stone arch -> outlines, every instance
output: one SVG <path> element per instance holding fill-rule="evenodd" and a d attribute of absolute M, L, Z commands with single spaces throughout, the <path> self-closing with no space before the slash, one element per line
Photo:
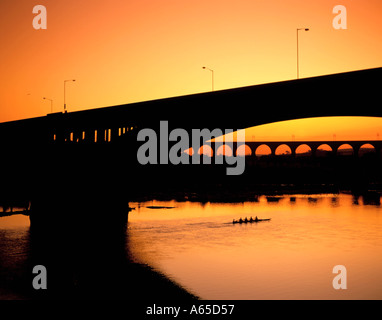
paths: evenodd
<path fill-rule="evenodd" d="M 328 156 L 332 154 L 333 154 L 333 149 L 330 145 L 326 144 L 321 144 L 321 145 L 317 147 L 316 152 L 316 156 L 319 157 L 323 157 Z"/>
<path fill-rule="evenodd" d="M 311 156 L 312 154 L 312 149 L 309 145 L 305 144 L 302 144 L 298 146 L 295 151 L 296 156 Z"/>
<path fill-rule="evenodd" d="M 216 155 L 219 156 L 227 156 L 231 157 L 233 154 L 233 152 L 230 146 L 225 144 L 224 144 L 220 146 L 219 146 L 216 152 Z"/>
<path fill-rule="evenodd" d="M 209 145 L 204 145 L 199 148 L 198 153 L 199 155 L 203 155 L 211 157 L 213 156 L 213 150 L 211 146 Z"/>
<path fill-rule="evenodd" d="M 289 145 L 285 144 L 281 144 L 276 148 L 275 153 L 275 155 L 278 156 L 285 156 L 292 155 L 292 150 Z"/>
<path fill-rule="evenodd" d="M 236 156 L 251 156 L 252 154 L 252 150 L 248 145 L 244 144 L 245 145 L 241 145 L 237 148 L 236 152 Z"/>
<path fill-rule="evenodd" d="M 361 157 L 363 156 L 372 154 L 376 154 L 376 150 L 375 146 L 369 143 L 366 143 L 361 146 L 360 147 L 358 151 L 358 156 Z"/>
<path fill-rule="evenodd" d="M 271 149 L 268 145 L 264 144 L 262 144 L 258 146 L 255 151 L 255 154 L 257 157 L 268 156 L 272 154 L 272 150 Z"/>
<path fill-rule="evenodd" d="M 340 145 L 337 149 L 337 155 L 340 156 L 349 156 L 354 155 L 354 147 L 349 144 L 343 143 L 345 144 Z"/>
<path fill-rule="evenodd" d="M 213 150 L 211 146 L 209 145 L 203 145 L 199 148 L 198 153 L 198 155 L 203 155 L 211 157 L 213 156 Z"/>

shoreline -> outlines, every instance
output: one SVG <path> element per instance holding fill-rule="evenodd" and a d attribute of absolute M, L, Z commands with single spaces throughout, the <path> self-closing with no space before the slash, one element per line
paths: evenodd
<path fill-rule="evenodd" d="M 143 202 L 155 200 L 164 201 L 172 201 L 183 202 L 187 201 L 194 202 L 228 203 L 255 202 L 262 196 L 270 196 L 307 195 L 330 194 L 350 194 L 356 197 L 377 197 L 382 195 L 382 185 L 371 185 L 363 189 L 355 189 L 347 186 L 343 187 L 336 185 L 311 185 L 307 186 L 289 185 L 277 185 L 245 186 L 239 187 L 235 186 L 217 185 L 213 186 L 207 185 L 205 189 L 197 188 L 190 188 L 179 190 L 169 188 L 160 190 L 156 189 L 145 193 L 136 192 L 136 194 L 129 196 L 129 202 Z"/>
<path fill-rule="evenodd" d="M 97 275 L 91 273 L 76 279 L 76 283 L 68 283 L 66 278 L 65 287 L 43 290 L 29 290 L 20 294 L 21 298 L 16 300 L 131 300 L 135 301 L 152 300 L 180 300 L 185 301 L 200 300 L 200 298 L 163 274 L 155 270 L 150 266 L 134 262 L 129 262 L 123 265 L 123 271 L 120 266 L 115 266 L 114 273 L 109 277 L 109 281 L 103 283 L 93 280 L 97 279 Z M 61 278 L 60 282 L 65 280 Z"/>
<path fill-rule="evenodd" d="M 183 202 L 187 201 L 194 202 L 200 202 L 235 203 L 248 201 L 250 202 L 257 201 L 260 196 L 271 196 L 304 195 L 333 194 L 351 194 L 356 197 L 363 196 L 382 196 L 382 183 L 369 184 L 360 188 L 355 188 L 349 185 L 327 184 L 262 184 L 244 185 L 240 186 L 221 184 L 209 184 L 207 183 L 203 186 L 192 186 L 188 187 L 180 186 L 177 188 L 166 186 L 162 188 L 153 188 L 149 190 L 143 190 L 137 189 L 133 192 L 125 195 L 127 202 L 143 202 L 155 200 L 164 201 L 174 201 Z M 24 199 L 18 199 L 11 203 L 0 198 L 0 208 L 7 209 L 11 208 L 24 209 L 15 211 L 0 211 L 0 218 L 20 214 L 30 216 L 34 211 L 20 205 L 26 203 Z"/>

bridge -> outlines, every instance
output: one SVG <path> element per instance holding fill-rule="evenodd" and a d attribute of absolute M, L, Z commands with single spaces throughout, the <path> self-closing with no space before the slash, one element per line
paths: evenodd
<path fill-rule="evenodd" d="M 179 127 L 189 131 L 193 128 L 222 129 L 240 129 L 279 121 L 322 116 L 382 116 L 382 111 L 375 107 L 380 98 L 378 93 L 382 74 L 382 67 L 344 73 L 244 87 L 156 100 L 67 113 L 56 113 L 29 119 L 0 123 L 0 143 L 3 147 L 36 145 L 54 141 L 60 143 L 81 142 L 93 144 L 113 143 L 126 137 L 132 131 L 144 128 L 158 129 L 160 120 L 167 120 L 171 129 Z"/>
<path fill-rule="evenodd" d="M 314 157 L 318 155 L 317 151 L 321 149 L 323 154 L 330 156 L 336 156 L 340 154 L 339 149 L 347 149 L 347 152 L 352 154 L 353 156 L 358 157 L 363 153 L 359 151 L 365 148 L 365 152 L 373 152 L 379 157 L 381 156 L 382 144 L 382 140 L 361 140 L 351 141 L 347 140 L 341 141 L 327 141 L 323 140 L 321 141 L 250 141 L 243 143 L 232 142 L 224 143 L 225 142 L 214 143 L 214 142 L 204 144 L 212 147 L 207 151 L 200 150 L 199 153 L 203 153 L 210 156 L 245 156 L 251 158 L 264 155 L 260 152 L 258 153 L 259 148 L 264 148 L 269 150 L 265 155 L 276 156 L 276 155 L 289 154 L 295 156 L 300 154 Z M 277 152 L 283 147 L 287 149 L 287 153 Z"/>
<path fill-rule="evenodd" d="M 381 160 L 353 157 L 330 157 L 320 160 L 314 157 L 320 144 L 327 144 L 335 152 L 345 141 L 321 141 L 247 142 L 251 155 L 248 160 L 254 159 L 258 147 L 265 143 L 275 155 L 279 144 L 288 144 L 293 156 L 301 143 L 308 145 L 312 151 L 312 156 L 301 165 L 288 165 L 287 158 L 292 159 L 291 163 L 298 163 L 293 157 L 272 157 L 279 160 L 268 166 L 267 162 L 247 168 L 246 175 L 226 177 L 224 165 L 211 166 L 205 165 L 138 165 L 137 160 L 137 132 L 146 127 L 159 132 L 161 120 L 168 120 L 169 130 L 181 128 L 189 132 L 193 129 L 240 129 L 278 121 L 323 116 L 382 116 L 382 110 L 379 106 L 382 68 L 350 72 L 191 95 L 67 113 L 57 113 L 39 117 L 0 124 L 0 166 L 1 170 L 0 201 L 11 201 L 20 198 L 30 201 L 31 241 L 33 265 L 41 264 L 47 267 L 49 276 L 49 293 L 55 290 L 66 298 L 71 294 L 75 276 L 68 272 L 69 264 L 78 265 L 81 273 L 95 275 L 93 288 L 99 284 L 99 273 L 118 275 L 119 256 L 126 256 L 127 220 L 129 202 L 134 194 L 148 194 L 163 190 L 182 191 L 182 187 L 195 188 L 200 194 L 217 193 L 226 201 L 227 195 L 248 183 L 265 181 L 274 193 L 274 185 L 280 186 L 280 173 L 286 173 L 286 178 L 301 184 L 303 191 L 306 183 L 316 182 L 321 185 L 322 177 L 330 179 L 330 183 L 341 182 L 343 177 L 355 185 L 366 188 L 377 179 L 382 182 Z M 362 143 L 370 143 L 380 155 L 381 141 L 346 141 L 354 150 L 357 155 Z"/>
<path fill-rule="evenodd" d="M 370 69 L 245 87 L 108 107 L 65 113 L 56 113 L 29 119 L 0 123 L 1 171 L 2 183 L 0 187 L 2 197 L 24 196 L 31 200 L 36 212 L 44 212 L 46 218 L 52 208 L 66 215 L 75 208 L 77 212 L 90 209 L 99 212 L 105 212 L 112 206 L 116 212 L 125 209 L 128 196 L 139 186 L 144 189 L 155 181 L 162 181 L 175 184 L 180 182 L 179 166 L 143 166 L 137 164 L 137 131 L 148 127 L 158 132 L 160 120 L 168 120 L 169 130 L 181 128 L 189 132 L 193 129 L 240 129 L 279 121 L 322 116 L 365 116 L 382 117 L 382 108 L 376 107 L 380 97 L 380 80 L 382 76 L 382 68 Z M 380 155 L 381 141 L 323 141 L 285 142 L 290 148 L 293 155 L 300 144 L 307 144 L 315 155 L 320 143 L 329 145 L 335 154 L 342 143 L 351 144 L 356 154 L 363 143 L 371 143 Z M 247 142 L 251 154 L 256 155 L 256 149 L 262 142 Z M 276 153 L 279 142 L 263 142 L 270 147 L 272 154 Z M 197 182 L 199 172 L 192 175 Z"/>

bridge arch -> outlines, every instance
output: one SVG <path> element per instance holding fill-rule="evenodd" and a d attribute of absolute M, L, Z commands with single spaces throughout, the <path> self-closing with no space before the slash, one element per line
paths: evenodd
<path fill-rule="evenodd" d="M 275 155 L 278 156 L 287 156 L 292 155 L 292 150 L 290 146 L 286 144 L 281 144 L 276 148 L 275 153 Z"/>
<path fill-rule="evenodd" d="M 358 156 L 361 157 L 367 155 L 376 154 L 376 149 L 374 145 L 370 143 L 366 143 L 362 145 L 361 145 L 358 151 Z"/>
<path fill-rule="evenodd" d="M 333 149 L 330 145 L 326 144 L 322 144 L 317 147 L 315 155 L 318 157 L 324 157 L 329 156 L 333 154 Z"/>
<path fill-rule="evenodd" d="M 228 145 L 224 144 L 220 146 L 219 146 L 217 150 L 216 151 L 216 155 L 219 156 L 227 156 L 231 157 L 233 154 L 232 148 Z"/>
<path fill-rule="evenodd" d="M 256 148 L 255 153 L 256 157 L 268 156 L 272 154 L 272 151 L 270 147 L 266 144 L 261 144 Z"/>
<path fill-rule="evenodd" d="M 211 146 L 207 145 L 204 145 L 199 148 L 198 153 L 199 155 L 203 155 L 211 157 L 213 156 L 213 150 Z"/>
<path fill-rule="evenodd" d="M 354 155 L 354 147 L 349 144 L 345 143 L 341 145 L 337 148 L 336 154 L 339 156 L 349 156 Z"/>
<path fill-rule="evenodd" d="M 244 144 L 245 145 L 241 145 L 237 148 L 236 152 L 236 156 L 245 156 L 243 157 L 247 156 L 251 156 L 252 154 L 252 150 L 248 145 Z"/>
<path fill-rule="evenodd" d="M 302 144 L 298 146 L 295 151 L 296 156 L 312 156 L 312 148 L 307 144 Z"/>

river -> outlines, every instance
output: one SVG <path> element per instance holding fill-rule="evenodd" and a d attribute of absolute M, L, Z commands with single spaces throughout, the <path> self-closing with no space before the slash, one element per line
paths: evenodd
<path fill-rule="evenodd" d="M 382 299 L 382 209 L 378 198 L 368 199 L 347 194 L 302 195 L 296 194 L 276 197 L 261 196 L 241 203 L 206 203 L 186 201 L 150 201 L 129 203 L 134 210 L 130 212 L 127 230 L 127 250 L 137 263 L 148 265 L 202 299 L 241 299 L 245 300 L 266 299 Z M 30 252 L 29 217 L 19 214 L 0 218 L 0 298 L 5 299 L 23 299 L 20 281 L 32 279 L 25 276 Z M 333 279 L 338 275 L 332 271 L 336 265 L 344 266 L 346 270 L 347 289 L 333 289 Z M 271 220 L 249 224 L 232 224 L 232 220 L 251 216 Z"/>
<path fill-rule="evenodd" d="M 370 201 L 361 197 L 357 198 L 348 194 L 322 194 L 320 195 L 291 195 L 280 197 L 268 197 L 262 196 L 252 201 L 240 203 L 200 203 L 196 202 L 154 201 L 143 203 L 132 203 L 131 206 L 137 208 L 129 216 L 129 245 L 133 255 L 139 261 L 152 266 L 203 299 L 382 299 L 382 210 L 379 203 L 379 199 Z M 338 265 L 346 267 L 347 289 L 334 289 L 332 282 L 337 274 L 333 273 L 333 268 Z M 232 224 L 232 219 L 249 217 L 272 218 L 268 221 L 249 224 Z"/>

